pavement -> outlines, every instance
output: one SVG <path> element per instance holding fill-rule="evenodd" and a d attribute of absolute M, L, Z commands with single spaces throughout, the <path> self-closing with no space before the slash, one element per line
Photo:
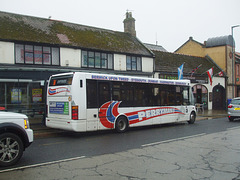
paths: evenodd
<path fill-rule="evenodd" d="M 227 117 L 228 115 L 227 111 L 225 110 L 204 110 L 204 112 L 200 111 L 201 112 L 197 112 L 197 115 L 196 120 L 212 119 L 220 118 L 223 117 Z"/>
<path fill-rule="evenodd" d="M 62 130 L 49 128 L 45 126 L 43 120 L 42 116 L 36 116 L 33 118 L 29 117 L 30 127 L 34 132 L 34 137 L 35 139 L 48 137 L 52 137 L 66 133 L 66 131 Z M 196 121 L 200 120 L 213 119 L 224 117 L 227 117 L 227 111 L 225 110 L 206 110 L 203 112 L 201 111 L 197 113 Z"/>

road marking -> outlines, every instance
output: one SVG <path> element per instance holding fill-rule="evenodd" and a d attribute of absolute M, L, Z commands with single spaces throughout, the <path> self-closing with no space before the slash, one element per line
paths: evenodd
<path fill-rule="evenodd" d="M 230 128 L 227 128 L 227 130 L 232 130 L 239 129 L 240 127 L 234 127 Z"/>
<path fill-rule="evenodd" d="M 87 156 L 81 156 L 79 157 L 78 157 L 66 159 L 55 161 L 48 162 L 36 164 L 25 166 L 14 168 L 4 170 L 0 170 L 0 173 L 13 171 L 18 170 L 23 170 L 23 169 L 36 167 L 49 165 L 59 163 L 71 161 L 85 158 Z"/>
<path fill-rule="evenodd" d="M 199 134 L 190 136 L 180 137 L 182 138 L 171 139 L 169 140 L 156 142 L 147 144 L 141 145 L 143 147 L 155 145 L 166 143 L 172 142 L 175 141 L 183 140 L 187 139 L 201 136 L 206 135 L 206 133 L 203 133 Z"/>

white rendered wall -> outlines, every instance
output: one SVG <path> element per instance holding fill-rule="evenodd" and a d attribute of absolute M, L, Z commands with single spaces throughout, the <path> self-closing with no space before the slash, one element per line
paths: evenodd
<path fill-rule="evenodd" d="M 210 103 L 209 98 L 209 93 L 212 93 L 213 92 L 213 88 L 218 85 L 218 84 L 222 86 L 226 89 L 225 84 L 225 78 L 221 77 L 213 77 L 213 82 L 211 87 L 210 82 L 209 80 L 208 84 L 200 84 L 205 86 L 206 86 L 206 87 L 208 91 L 208 110 L 212 110 L 212 100 Z M 194 85 L 198 85 L 194 83 L 192 83 L 191 86 L 192 88 Z"/>
<path fill-rule="evenodd" d="M 79 49 L 62 48 L 60 48 L 60 49 L 60 56 L 61 66 L 76 67 L 81 67 L 81 50 Z"/>
<path fill-rule="evenodd" d="M 154 67 L 153 62 L 154 64 L 153 58 L 142 57 L 142 71 L 145 72 L 149 72 L 153 73 L 153 65 Z"/>
<path fill-rule="evenodd" d="M 116 54 L 114 54 L 114 70 L 119 71 L 126 71 L 126 55 Z"/>
<path fill-rule="evenodd" d="M 0 63 L 15 64 L 14 59 L 14 43 L 8 42 L 6 42 L 0 41 Z"/>

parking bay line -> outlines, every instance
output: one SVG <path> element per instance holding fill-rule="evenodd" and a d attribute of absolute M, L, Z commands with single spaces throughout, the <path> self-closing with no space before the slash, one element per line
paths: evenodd
<path fill-rule="evenodd" d="M 156 145 L 160 144 L 167 143 L 175 141 L 183 140 L 192 138 L 201 136 L 206 135 L 206 133 L 203 133 L 194 135 L 190 136 L 187 136 L 179 138 L 172 139 L 163 141 L 156 142 L 147 144 L 141 145 L 143 147 Z"/>
<path fill-rule="evenodd" d="M 18 170 L 22 170 L 28 168 L 32 168 L 36 167 L 49 165 L 59 163 L 71 161 L 85 158 L 87 156 L 82 156 L 78 157 L 72 158 L 60 160 L 48 162 L 36 164 L 25 166 L 13 168 L 10 169 L 0 170 L 0 173 L 13 171 Z"/>

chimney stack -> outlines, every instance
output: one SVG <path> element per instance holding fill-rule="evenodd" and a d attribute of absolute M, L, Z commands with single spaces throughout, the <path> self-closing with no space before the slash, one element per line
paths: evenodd
<path fill-rule="evenodd" d="M 132 16 L 132 12 L 128 12 L 127 10 L 126 17 L 123 22 L 124 24 L 124 31 L 125 33 L 129 33 L 134 36 L 136 37 L 135 22 L 135 20 Z"/>

